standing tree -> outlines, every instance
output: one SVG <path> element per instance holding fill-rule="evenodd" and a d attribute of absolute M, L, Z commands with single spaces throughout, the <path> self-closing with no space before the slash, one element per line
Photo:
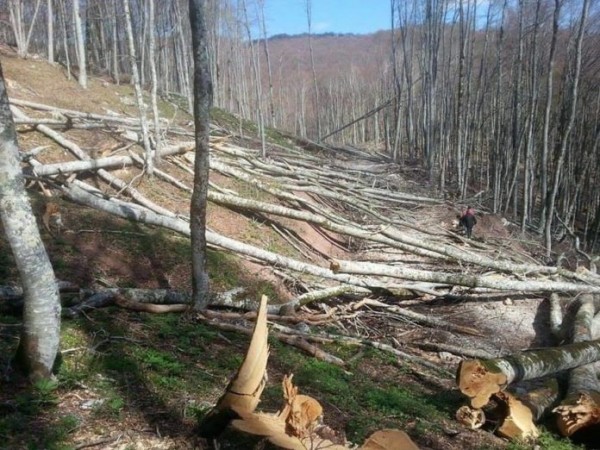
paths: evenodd
<path fill-rule="evenodd" d="M 48 56 L 48 61 L 52 64 L 54 64 L 54 28 L 53 23 L 54 25 L 54 20 L 53 7 L 52 0 L 47 0 L 47 22 Z"/>
<path fill-rule="evenodd" d="M 140 123 L 142 132 L 142 139 L 145 151 L 145 168 L 149 176 L 152 176 L 154 172 L 154 153 L 149 140 L 148 126 L 141 86 L 136 54 L 133 32 L 130 9 L 129 0 L 124 0 L 123 3 L 125 14 L 126 30 L 129 49 L 129 55 L 131 67 L 132 79 L 134 86 L 134 90 L 138 107 L 140 119 Z"/>
<path fill-rule="evenodd" d="M 309 50 L 311 65 L 313 82 L 314 94 L 314 114 L 316 121 L 316 128 L 317 126 L 316 134 L 319 140 L 322 135 L 321 130 L 321 125 L 319 111 L 320 107 L 319 94 L 319 90 L 317 81 L 317 77 L 315 67 L 314 55 L 312 41 L 312 7 L 311 0 L 306 0 L 306 5 L 305 5 L 307 17 Z"/>
<path fill-rule="evenodd" d="M 193 292 L 195 309 L 202 309 L 207 306 L 209 295 L 209 281 L 207 269 L 206 246 L 206 211 L 209 170 L 209 117 L 213 94 L 208 53 L 207 48 L 207 36 L 205 19 L 206 7 L 206 0 L 189 0 L 190 18 L 192 37 L 194 68 L 194 115 L 196 150 L 195 155 L 194 186 L 190 208 L 193 282 Z"/>
<path fill-rule="evenodd" d="M 40 0 L 37 0 L 34 11 L 28 31 L 26 32 L 25 26 L 24 13 L 25 5 L 22 0 L 10 0 L 8 4 L 10 20 L 13 30 L 17 47 L 17 51 L 19 56 L 24 58 L 28 56 L 28 51 L 40 4 Z"/>
<path fill-rule="evenodd" d="M 160 124 L 160 117 L 157 102 L 157 95 L 158 83 L 155 58 L 155 28 L 155 7 L 154 0 L 149 0 L 149 26 L 150 30 L 149 37 L 149 63 L 151 75 L 151 99 L 154 123 L 154 130 L 155 148 L 154 157 L 157 158 L 160 152 L 161 147 Z"/>
<path fill-rule="evenodd" d="M 85 89 L 87 89 L 87 74 L 85 46 L 85 34 L 82 28 L 80 5 L 80 0 L 73 0 L 73 14 L 75 29 L 77 56 L 79 68 L 78 83 Z"/>
<path fill-rule="evenodd" d="M 581 18 L 579 23 L 575 46 L 575 59 L 574 63 L 571 89 L 566 122 L 563 126 L 564 130 L 560 137 L 560 145 L 559 154 L 555 166 L 554 181 L 548 199 L 548 207 L 545 225 L 544 233 L 546 248 L 546 255 L 549 259 L 551 255 L 552 243 L 552 225 L 555 212 L 555 206 L 558 193 L 561 176 L 569 142 L 569 137 L 574 125 L 577 111 L 576 108 L 578 97 L 578 93 L 582 62 L 582 45 L 585 32 L 585 28 L 589 7 L 589 0 L 584 0 L 582 7 Z"/>
<path fill-rule="evenodd" d="M 21 368 L 33 381 L 51 377 L 53 366 L 59 350 L 61 306 L 54 273 L 39 233 L 36 223 L 24 186 L 24 178 L 21 171 L 15 128 L 10 108 L 2 70 L 0 65 L 0 214 L 6 235 L 13 253 L 23 286 L 24 298 L 23 329 L 15 361 L 17 367 Z"/>

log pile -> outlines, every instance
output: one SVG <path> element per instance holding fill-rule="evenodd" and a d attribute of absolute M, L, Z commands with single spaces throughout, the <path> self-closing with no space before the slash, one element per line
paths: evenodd
<path fill-rule="evenodd" d="M 596 321 L 600 326 L 600 298 L 587 294 L 577 300 L 570 313 L 574 317 L 572 321 L 562 320 L 563 327 L 570 327 L 570 330 L 554 330 L 561 336 L 570 335 L 570 343 L 555 347 L 524 351 L 499 358 L 464 360 L 459 365 L 456 378 L 459 389 L 468 399 L 468 404 L 457 410 L 457 420 L 473 429 L 481 427 L 486 417 L 493 417 L 499 424 L 496 429 L 501 436 L 520 439 L 536 438 L 539 434 L 538 424 L 550 422 L 563 436 L 576 438 L 580 435 L 600 435 L 600 386 L 598 366 L 600 359 L 600 338 L 594 331 Z M 541 384 L 536 387 L 516 388 L 517 383 L 541 379 Z"/>

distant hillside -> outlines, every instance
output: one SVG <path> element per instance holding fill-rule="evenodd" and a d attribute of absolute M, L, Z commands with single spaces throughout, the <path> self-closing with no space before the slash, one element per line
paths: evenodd
<path fill-rule="evenodd" d="M 389 64 L 390 46 L 390 33 L 383 31 L 373 34 L 362 35 L 326 33 L 312 36 L 312 42 L 316 74 L 318 83 L 325 87 L 334 80 L 347 78 L 349 74 L 359 77 L 354 81 L 361 83 L 368 83 L 374 75 L 381 72 L 382 68 Z M 309 48 L 309 36 L 305 34 L 291 36 L 285 35 L 279 35 L 271 37 L 268 43 L 272 64 L 278 68 L 273 73 L 277 82 L 285 79 L 288 83 L 292 80 L 300 81 L 311 78 L 311 64 Z"/>

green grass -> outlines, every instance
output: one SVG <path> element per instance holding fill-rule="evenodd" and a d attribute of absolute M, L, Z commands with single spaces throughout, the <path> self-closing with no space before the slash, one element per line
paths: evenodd
<path fill-rule="evenodd" d="M 541 434 L 535 442 L 531 442 L 515 441 L 508 444 L 505 450 L 533 450 L 537 449 L 550 450 L 583 450 L 583 447 L 574 444 L 568 440 L 563 438 L 559 438 L 545 429 L 543 427 Z"/>

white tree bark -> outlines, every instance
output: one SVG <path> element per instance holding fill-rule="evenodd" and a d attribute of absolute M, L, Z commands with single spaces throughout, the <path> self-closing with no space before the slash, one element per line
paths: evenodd
<path fill-rule="evenodd" d="M 461 273 L 455 273 L 433 272 L 366 262 L 333 260 L 330 267 L 334 272 L 351 274 L 385 276 L 407 280 L 426 282 L 442 283 L 475 288 L 475 287 L 499 290 L 505 290 L 529 292 L 547 292 L 600 293 L 600 285 L 591 285 L 583 283 L 575 283 L 547 280 L 527 280 L 523 281 L 511 279 L 505 276 L 480 276 Z"/>
<path fill-rule="evenodd" d="M 84 35 L 82 27 L 80 5 L 80 0 L 73 0 L 73 14 L 75 26 L 77 49 L 77 53 L 79 69 L 78 82 L 86 90 L 88 86 L 85 41 Z"/>
<path fill-rule="evenodd" d="M 129 55 L 131 67 L 133 84 L 139 111 L 143 143 L 145 151 L 146 169 L 148 175 L 152 176 L 154 169 L 154 152 L 149 140 L 148 127 L 143 97 L 141 88 L 134 41 L 130 10 L 129 4 L 129 0 L 123 0 L 125 15 L 126 27 L 129 50 Z"/>
<path fill-rule="evenodd" d="M 47 36 L 48 42 L 48 59 L 49 63 L 54 64 L 54 21 L 53 4 L 53 0 L 47 0 L 47 28 L 48 38 Z"/>
<path fill-rule="evenodd" d="M 149 36 L 149 61 L 151 76 L 151 100 L 154 122 L 155 157 L 159 157 L 162 144 L 160 125 L 160 118 L 157 101 L 157 95 L 158 83 L 155 58 L 155 32 L 155 4 L 154 0 L 149 0 L 149 25 L 150 31 Z"/>
<path fill-rule="evenodd" d="M 32 380 L 51 377 L 54 363 L 59 349 L 60 331 L 60 314 L 61 308 L 57 285 L 52 267 L 40 236 L 24 185 L 24 179 L 20 167 L 20 160 L 16 137 L 16 133 L 10 110 L 1 67 L 0 68 L 0 214 L 5 232 L 14 256 L 23 286 L 24 295 L 23 329 L 16 360 L 26 371 Z"/>

